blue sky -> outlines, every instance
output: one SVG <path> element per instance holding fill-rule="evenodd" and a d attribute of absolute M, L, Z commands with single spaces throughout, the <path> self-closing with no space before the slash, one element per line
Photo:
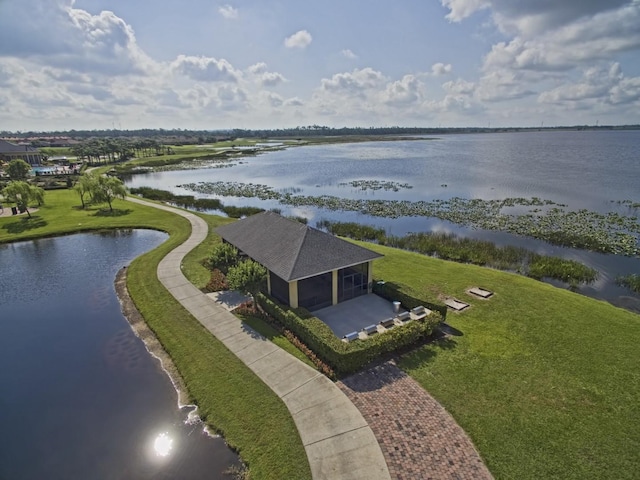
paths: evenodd
<path fill-rule="evenodd" d="M 299 125 L 358 126 L 518 126 L 640 123 L 640 0 L 369 0 L 309 2 L 292 1 L 134 0 L 0 0 L 0 129 L 10 131 L 119 128 L 194 128 L 201 129 L 294 127 Z"/>

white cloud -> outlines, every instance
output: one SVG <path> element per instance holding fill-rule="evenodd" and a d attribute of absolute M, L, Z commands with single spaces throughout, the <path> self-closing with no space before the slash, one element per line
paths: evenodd
<path fill-rule="evenodd" d="M 255 81 L 259 84 L 266 87 L 273 87 L 282 83 L 286 82 L 287 80 L 281 73 L 268 71 L 267 63 L 260 62 L 250 66 L 247 70 L 249 74 L 253 76 Z"/>
<path fill-rule="evenodd" d="M 393 82 L 387 85 L 386 89 L 383 95 L 383 101 L 388 105 L 399 107 L 415 104 L 420 101 L 422 85 L 415 75 L 405 75 L 401 80 Z"/>
<path fill-rule="evenodd" d="M 525 35 L 531 37 L 539 34 L 574 22 L 578 20 L 592 17 L 605 12 L 615 11 L 625 6 L 632 6 L 637 0 L 516 0 L 441 0 L 442 5 L 450 11 L 445 18 L 455 22 L 459 22 L 479 11 L 487 9 L 491 10 L 493 20 L 504 33 Z"/>
<path fill-rule="evenodd" d="M 304 102 L 300 99 L 296 97 L 294 97 L 286 100 L 285 99 L 284 105 L 286 106 L 295 107 L 304 106 Z"/>
<path fill-rule="evenodd" d="M 285 39 L 284 43 L 287 48 L 296 48 L 303 49 L 307 47 L 312 41 L 312 36 L 308 31 L 304 30 L 300 30 L 292 35 Z"/>
<path fill-rule="evenodd" d="M 558 104 L 567 104 L 576 107 L 577 104 L 595 102 L 613 105 L 638 103 L 640 99 L 640 77 L 625 77 L 619 64 L 614 62 L 608 68 L 594 67 L 586 69 L 580 81 L 575 83 L 567 83 L 556 88 L 541 93 L 538 98 L 539 103 Z"/>
<path fill-rule="evenodd" d="M 447 19 L 454 22 L 459 22 L 482 9 L 488 8 L 492 3 L 488 0 L 441 0 L 442 5 L 450 10 L 449 14 L 445 15 Z"/>
<path fill-rule="evenodd" d="M 348 49 L 344 49 L 341 51 L 341 55 L 344 57 L 348 59 L 355 59 L 359 58 L 357 56 L 352 50 Z"/>
<path fill-rule="evenodd" d="M 241 74 L 227 60 L 223 59 L 218 60 L 210 57 L 202 57 L 179 55 L 177 59 L 171 63 L 172 70 L 195 80 L 211 82 L 237 82 Z"/>
<path fill-rule="evenodd" d="M 263 86 L 272 87 L 280 84 L 286 82 L 286 78 L 282 74 L 275 72 L 264 72 L 261 77 L 261 83 Z"/>
<path fill-rule="evenodd" d="M 369 67 L 362 69 L 356 69 L 352 72 L 340 73 L 334 75 L 329 79 L 321 79 L 321 89 L 325 91 L 342 92 L 354 95 L 361 95 L 365 90 L 379 87 L 385 84 L 386 80 L 382 73 Z"/>
<path fill-rule="evenodd" d="M 28 59 L 32 59 L 44 65 L 70 68 L 80 72 L 92 72 L 113 75 L 136 74 L 140 75 L 155 73 L 156 64 L 139 47 L 132 27 L 111 11 L 102 11 L 97 15 L 93 15 L 84 10 L 73 8 L 74 0 L 61 0 L 49 2 L 42 2 L 38 0 L 22 0 L 0 3 L 1 8 L 11 7 L 11 13 L 0 11 L 0 56 L 18 56 Z"/>
<path fill-rule="evenodd" d="M 267 71 L 267 64 L 263 62 L 260 62 L 255 64 L 248 67 L 248 71 L 252 74 L 259 74 L 263 73 Z"/>
<path fill-rule="evenodd" d="M 445 82 L 442 86 L 447 92 L 452 93 L 469 95 L 474 93 L 476 85 L 472 82 L 469 82 L 462 79 L 456 79 L 458 80 Z"/>
<path fill-rule="evenodd" d="M 238 17 L 238 10 L 230 5 L 228 4 L 227 4 L 220 7 L 219 7 L 218 11 L 224 18 L 229 19 L 237 19 Z"/>
<path fill-rule="evenodd" d="M 438 62 L 440 63 L 436 63 L 431 66 L 431 71 L 432 75 L 437 76 L 445 75 L 450 73 L 452 72 L 452 68 L 451 64 L 446 64 L 442 63 Z"/>

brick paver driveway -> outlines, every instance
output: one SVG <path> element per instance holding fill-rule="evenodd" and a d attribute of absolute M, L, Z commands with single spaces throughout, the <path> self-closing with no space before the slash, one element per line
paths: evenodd
<path fill-rule="evenodd" d="M 493 478 L 466 434 L 445 409 L 437 402 L 416 382 L 397 367 L 393 360 L 367 369 L 338 382 L 339 386 L 358 408 L 368 422 L 380 445 L 392 478 L 397 480 L 456 479 L 484 480 Z"/>

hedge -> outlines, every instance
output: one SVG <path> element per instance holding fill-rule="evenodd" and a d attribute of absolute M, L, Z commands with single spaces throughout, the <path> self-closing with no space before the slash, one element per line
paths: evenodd
<path fill-rule="evenodd" d="M 407 287 L 388 282 L 381 282 L 373 281 L 373 293 L 392 302 L 395 301 L 400 301 L 402 306 L 406 309 L 410 310 L 418 306 L 423 306 L 433 311 L 439 312 L 443 320 L 446 320 L 447 308 L 445 305 L 436 304 L 415 298 L 406 293 Z"/>
<path fill-rule="evenodd" d="M 409 322 L 405 325 L 397 326 L 385 333 L 373 336 L 364 341 L 358 340 L 347 343 L 338 338 L 326 324 L 303 308 L 293 309 L 280 303 L 263 293 L 259 293 L 255 297 L 256 301 L 265 312 L 292 332 L 339 375 L 353 373 L 382 355 L 416 343 L 430 336 L 438 324 L 443 320 L 439 312 L 434 312 L 429 316 L 421 320 Z"/>

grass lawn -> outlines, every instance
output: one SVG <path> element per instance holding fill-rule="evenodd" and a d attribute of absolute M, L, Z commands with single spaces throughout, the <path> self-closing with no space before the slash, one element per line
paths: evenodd
<path fill-rule="evenodd" d="M 165 254 L 190 234 L 188 221 L 176 215 L 124 201 L 114 202 L 115 215 L 104 214 L 97 209 L 82 210 L 75 208 L 80 203 L 76 194 L 68 190 L 48 191 L 44 199 L 48 202 L 29 220 L 13 217 L 0 217 L 0 242 L 8 242 L 94 229 L 113 228 L 152 228 L 169 232 L 170 239 L 154 250 L 133 261 L 128 272 L 128 284 L 131 295 L 142 314 L 172 358 L 188 387 L 190 396 L 199 407 L 199 413 L 208 424 L 223 434 L 228 443 L 238 450 L 243 459 L 249 466 L 253 479 L 307 479 L 311 476 L 305 452 L 294 424 L 285 406 L 272 391 L 218 341 L 169 295 L 157 279 L 156 272 L 157 264 Z"/>
<path fill-rule="evenodd" d="M 448 312 L 447 323 L 462 333 L 435 344 L 425 346 L 403 357 L 399 365 L 444 405 L 472 438 L 492 473 L 499 479 L 576 479 L 595 478 L 626 479 L 637 478 L 640 470 L 640 363 L 637 358 L 640 341 L 640 316 L 599 301 L 520 276 L 474 266 L 458 264 L 379 246 L 360 243 L 386 256 L 374 263 L 374 278 L 410 285 L 419 298 L 436 301 L 444 295 L 453 296 L 472 305 L 461 313 Z M 464 291 L 475 285 L 496 292 L 488 301 L 473 297 Z"/>

